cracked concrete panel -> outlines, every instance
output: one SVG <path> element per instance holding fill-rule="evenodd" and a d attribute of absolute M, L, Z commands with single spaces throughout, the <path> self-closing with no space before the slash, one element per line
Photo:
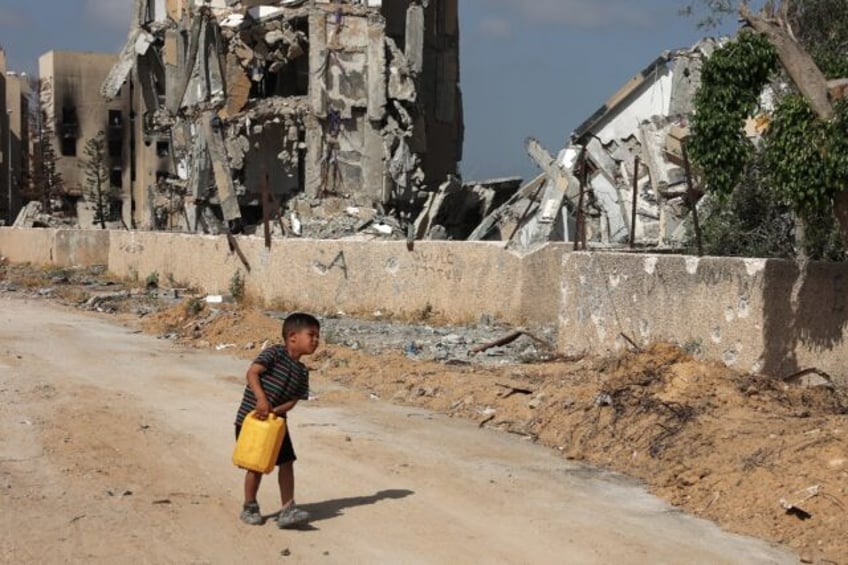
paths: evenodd
<path fill-rule="evenodd" d="M 388 94 L 391 99 L 413 103 L 417 101 L 417 91 L 415 81 L 410 71 L 408 63 L 405 56 L 392 39 L 388 38 L 386 42 L 389 51 L 390 57 L 388 64 L 389 68 Z"/>
<path fill-rule="evenodd" d="M 138 57 L 136 71 L 144 100 L 145 108 L 149 111 L 155 112 L 159 107 L 159 96 L 157 90 L 157 84 L 165 84 L 165 72 L 157 55 L 152 49 L 145 54 Z"/>
<path fill-rule="evenodd" d="M 369 203 L 384 202 L 385 165 L 383 159 L 383 148 L 384 140 L 381 131 L 369 120 L 363 118 L 364 136 L 364 150 L 361 161 L 362 179 L 361 194 L 367 198 Z"/>
<path fill-rule="evenodd" d="M 669 116 L 689 115 L 694 112 L 694 96 L 701 84 L 701 73 L 702 61 L 698 58 L 683 57 L 676 61 L 673 72 L 671 97 L 669 109 Z"/>
<path fill-rule="evenodd" d="M 223 67 L 220 54 L 220 47 L 222 44 L 220 30 L 216 22 L 210 21 L 207 28 L 206 52 L 204 60 L 205 64 L 205 75 L 210 100 L 216 103 L 222 101 L 225 95 L 224 86 L 224 82 Z"/>
<path fill-rule="evenodd" d="M 251 88 L 251 82 L 246 72 L 240 64 L 236 55 L 232 53 L 228 53 L 226 57 L 226 75 L 227 93 L 226 104 L 220 113 L 224 119 L 234 116 L 243 110 L 249 100 Z"/>
<path fill-rule="evenodd" d="M 185 0 L 166 0 L 166 8 L 168 16 L 172 21 L 177 22 L 181 21 L 186 7 L 185 4 Z"/>
<path fill-rule="evenodd" d="M 327 47 L 331 50 L 349 50 L 366 51 L 368 47 L 368 17 L 351 14 L 344 14 L 337 12 L 326 19 L 326 29 Z"/>
<path fill-rule="evenodd" d="M 386 64 L 385 27 L 384 22 L 377 20 L 371 20 L 368 25 L 368 49 L 367 53 L 368 65 L 368 118 L 373 121 L 382 121 L 385 117 L 387 102 Z"/>
<path fill-rule="evenodd" d="M 363 109 L 368 107 L 368 93 L 367 54 L 358 52 L 331 52 L 326 75 L 326 93 L 329 107 L 340 113 L 343 118 L 348 119 L 353 116 L 354 109 Z"/>
<path fill-rule="evenodd" d="M 324 169 L 323 190 L 328 192 L 340 194 L 351 194 L 355 188 L 363 187 L 364 172 L 363 165 L 366 149 L 366 137 L 367 121 L 365 115 L 359 110 L 352 118 L 341 120 L 339 131 L 333 142 L 325 144 L 325 153 L 322 165 Z"/>
<path fill-rule="evenodd" d="M 191 164 L 188 178 L 187 191 L 195 200 L 207 200 L 210 196 L 208 193 L 211 186 L 215 186 L 212 177 L 212 167 L 204 129 L 199 129 L 196 134 L 190 137 L 194 142 L 191 148 Z M 175 144 L 179 144 L 177 137 L 175 135 Z"/>
<path fill-rule="evenodd" d="M 459 191 L 462 189 L 462 185 L 455 177 L 451 177 L 448 181 L 442 184 L 436 192 L 431 192 L 422 212 L 416 220 L 414 226 L 414 231 L 416 239 L 423 239 L 429 233 L 441 211 L 443 206 L 450 195 Z"/>
<path fill-rule="evenodd" d="M 325 89 L 325 73 L 329 59 L 329 53 L 327 47 L 327 14 L 323 12 L 313 12 L 309 18 L 309 38 L 310 42 L 309 55 L 309 66 L 310 70 L 309 81 L 309 97 L 313 113 L 318 117 L 323 118 L 327 117 L 327 105 Z"/>
<path fill-rule="evenodd" d="M 617 182 L 619 166 L 614 159 L 601 144 L 599 140 L 593 137 L 586 146 L 587 156 L 605 177 L 609 183 L 615 185 Z"/>
<path fill-rule="evenodd" d="M 571 147 L 564 150 L 555 160 L 550 154 L 537 140 L 529 139 L 527 145 L 527 151 L 532 160 L 540 167 L 547 177 L 548 181 L 544 190 L 539 211 L 534 220 L 537 225 L 533 226 L 528 240 L 532 244 L 563 239 L 564 213 L 564 207 L 565 201 L 576 207 L 580 192 L 580 185 L 571 172 L 576 163 L 579 152 L 577 148 Z"/>
<path fill-rule="evenodd" d="M 227 156 L 220 119 L 213 112 L 204 112 L 200 119 L 201 129 L 206 140 L 209 156 L 212 166 L 212 171 L 224 219 L 230 221 L 240 218 L 241 214 L 235 187 Z"/>
<path fill-rule="evenodd" d="M 126 42 L 119 56 L 118 63 L 112 67 L 101 88 L 101 95 L 109 101 L 115 98 L 135 65 L 137 55 L 135 45 L 138 38 L 142 32 L 140 29 L 136 28 L 130 31 Z"/>
<path fill-rule="evenodd" d="M 204 16 L 193 18 L 189 39 L 189 48 L 186 57 L 186 67 L 183 73 L 182 83 L 178 89 L 180 96 L 180 108 L 186 108 L 192 105 L 197 96 L 196 92 L 199 87 L 201 69 L 202 69 L 202 56 L 205 46 L 201 45 L 205 38 L 206 20 Z"/>
<path fill-rule="evenodd" d="M 304 192 L 307 197 L 312 198 L 318 198 L 322 191 L 322 184 L 321 165 L 323 160 L 324 150 L 324 133 L 321 125 L 318 119 L 313 116 L 306 116 L 304 119 L 305 133 L 305 141 L 306 149 L 304 157 Z"/>
<path fill-rule="evenodd" d="M 425 31 L 424 8 L 419 4 L 413 4 L 408 7 L 406 18 L 405 54 L 411 71 L 416 74 L 420 74 L 424 67 L 424 37 Z"/>
<path fill-rule="evenodd" d="M 196 106 L 205 102 L 216 102 L 224 98 L 224 85 L 216 38 L 217 26 L 213 23 L 204 19 L 199 36 L 200 43 L 194 63 L 188 87 L 186 90 L 182 106 L 187 107 Z"/>
<path fill-rule="evenodd" d="M 615 184 L 611 183 L 604 175 L 595 175 L 590 184 L 592 190 L 606 220 L 601 226 L 601 240 L 605 243 L 621 243 L 626 242 L 629 235 L 629 228 L 624 203 Z"/>
<path fill-rule="evenodd" d="M 162 53 L 165 70 L 165 106 L 169 112 L 174 113 L 178 109 L 182 93 L 179 90 L 185 66 L 185 47 L 186 43 L 182 34 L 177 29 L 169 29 L 165 31 L 165 39 Z"/>

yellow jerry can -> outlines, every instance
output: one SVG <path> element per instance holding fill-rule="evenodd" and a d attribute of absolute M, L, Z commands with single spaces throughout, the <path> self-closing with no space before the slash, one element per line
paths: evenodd
<path fill-rule="evenodd" d="M 249 470 L 267 474 L 273 470 L 283 441 L 286 429 L 285 419 L 270 413 L 266 420 L 261 420 L 255 417 L 255 413 L 251 411 L 245 418 L 231 459 L 236 466 Z"/>

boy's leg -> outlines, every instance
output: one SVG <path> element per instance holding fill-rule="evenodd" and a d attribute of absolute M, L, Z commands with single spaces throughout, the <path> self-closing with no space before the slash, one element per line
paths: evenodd
<path fill-rule="evenodd" d="M 258 491 L 262 478 L 262 473 L 247 470 L 246 473 L 244 483 L 244 500 L 245 504 L 253 502 L 256 502 Z"/>
<path fill-rule="evenodd" d="M 239 518 L 245 523 L 252 525 L 260 525 L 264 523 L 259 506 L 256 499 L 262 477 L 262 473 L 251 471 L 246 471 L 244 486 L 244 504 Z"/>
<path fill-rule="evenodd" d="M 277 518 L 277 525 L 281 528 L 292 527 L 307 521 L 309 517 L 308 513 L 296 507 L 294 500 L 295 481 L 294 476 L 294 462 L 296 458 L 292 444 L 290 435 L 287 430 L 277 463 L 279 467 L 278 479 L 282 508 Z"/>
<path fill-rule="evenodd" d="M 252 525 L 260 525 L 264 522 L 257 500 L 258 491 L 262 478 L 262 473 L 247 470 L 245 475 L 244 484 L 244 502 L 240 517 L 243 522 Z M 241 430 L 241 425 L 235 425 L 235 432 L 237 440 Z"/>
<path fill-rule="evenodd" d="M 290 528 L 304 523 L 308 521 L 310 517 L 309 513 L 297 507 L 294 501 L 294 481 L 293 460 L 279 465 L 278 479 L 282 505 L 282 509 L 277 518 L 277 524 L 279 528 Z"/>
<path fill-rule="evenodd" d="M 279 468 L 278 478 L 282 507 L 285 508 L 292 504 L 294 500 L 294 481 L 293 460 L 280 465 Z"/>

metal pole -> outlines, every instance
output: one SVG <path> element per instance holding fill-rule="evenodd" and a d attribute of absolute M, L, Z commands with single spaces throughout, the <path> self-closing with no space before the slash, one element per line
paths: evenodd
<path fill-rule="evenodd" d="M 640 159 L 638 155 L 634 159 L 634 165 L 632 189 L 633 190 L 632 199 L 631 219 L 630 236 L 630 247 L 631 249 L 635 248 L 635 236 L 637 215 L 638 197 L 638 180 L 640 168 Z"/>
<path fill-rule="evenodd" d="M 698 256 L 703 256 L 703 243 L 697 206 L 697 200 L 695 192 L 691 166 L 688 155 L 686 143 L 682 144 L 682 154 L 684 161 L 685 178 L 687 187 L 686 199 L 692 213 L 693 223 L 695 233 Z"/>

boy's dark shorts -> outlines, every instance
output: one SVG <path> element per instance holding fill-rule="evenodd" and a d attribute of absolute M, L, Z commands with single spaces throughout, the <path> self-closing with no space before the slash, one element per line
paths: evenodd
<path fill-rule="evenodd" d="M 297 459 L 290 436 L 289 428 L 286 425 L 286 430 L 283 441 L 276 463 L 278 465 L 296 461 Z M 237 440 L 241 430 L 241 425 L 235 425 L 235 436 Z"/>

